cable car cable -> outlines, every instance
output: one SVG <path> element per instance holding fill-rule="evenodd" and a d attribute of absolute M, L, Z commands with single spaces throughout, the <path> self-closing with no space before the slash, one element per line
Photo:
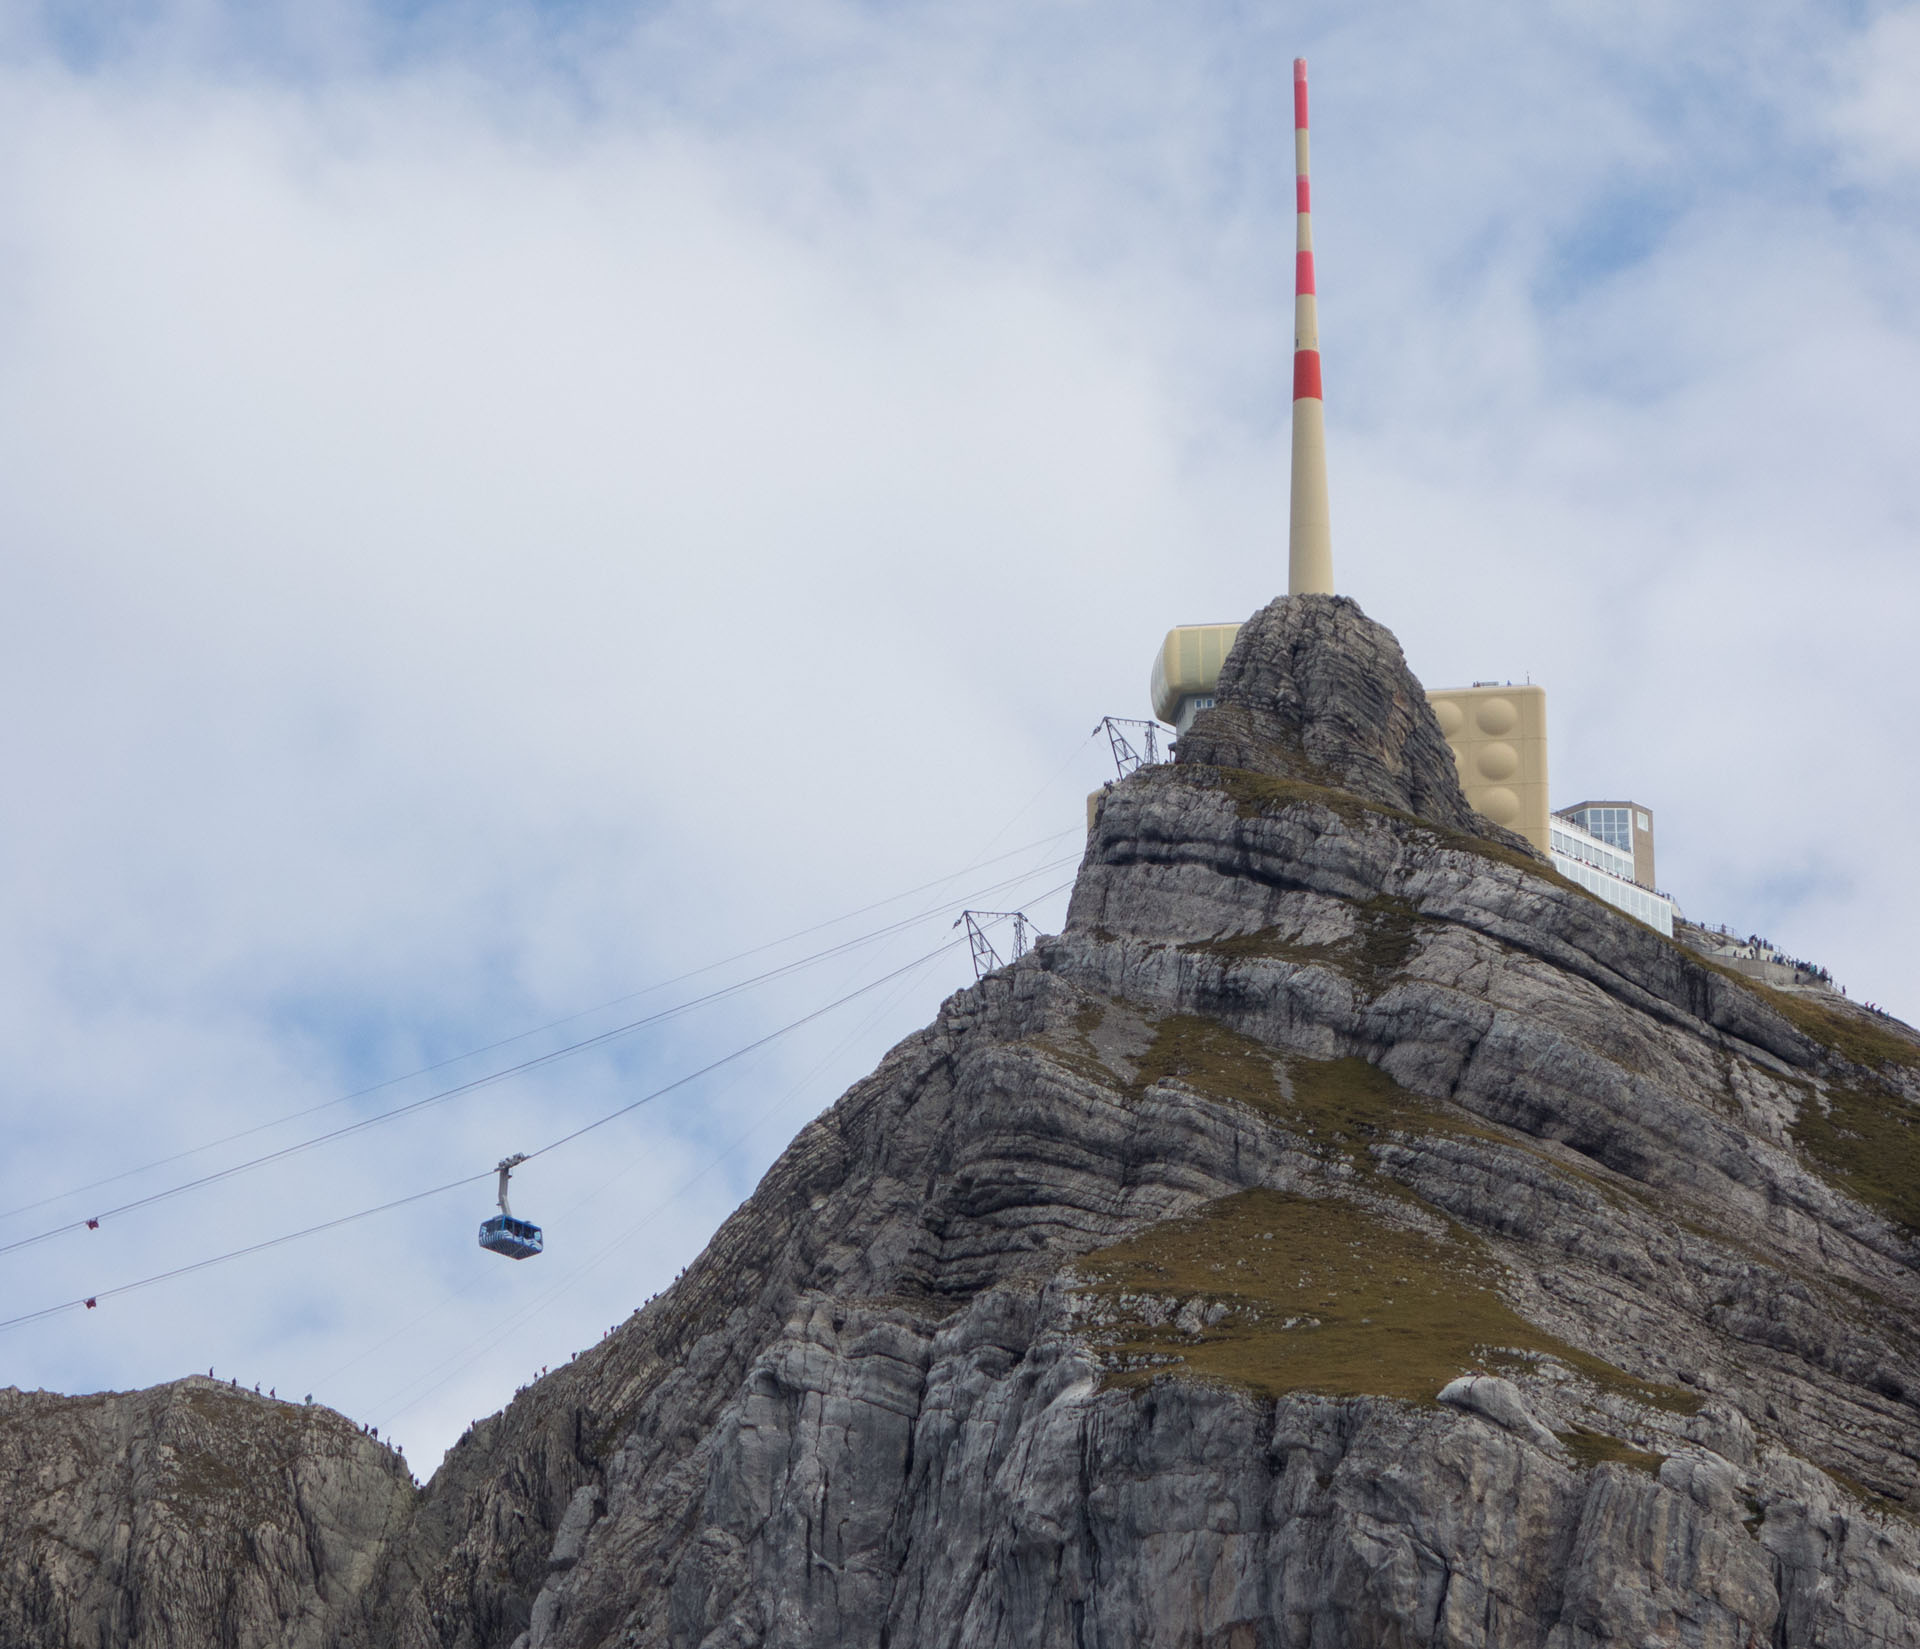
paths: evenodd
<path fill-rule="evenodd" d="M 874 1023 L 894 1008 L 914 983 L 911 970 L 899 979 L 896 987 L 856 1025 L 818 1060 L 811 1069 L 793 1083 L 777 1098 L 756 1111 L 752 1121 L 732 1141 L 653 1205 L 653 1212 L 614 1239 L 614 1246 L 628 1240 L 652 1221 L 656 1214 L 677 1202 L 706 1175 L 731 1156 L 773 1113 L 790 1104 L 816 1077 L 850 1048 L 855 1040 L 874 1027 Z M 485 1342 L 492 1345 L 494 1336 L 502 1338 L 515 1327 L 539 1313 L 612 1252 L 610 1246 L 567 1275 L 563 1282 L 543 1288 L 534 1301 L 489 1328 L 487 1332 L 453 1355 L 453 1359 L 443 1359 L 426 1373 L 436 1373 L 454 1361 L 465 1363 L 475 1347 Z M 315 1390 L 320 1390 L 381 1351 L 415 1331 L 429 1317 L 436 1317 L 451 1305 L 470 1296 L 478 1284 L 475 1279 L 446 1291 L 439 1304 L 409 1319 L 390 1334 L 348 1357 L 348 1361 L 315 1378 Z M 631 1162 L 594 1189 L 566 1205 L 562 1215 L 570 1215 L 595 1202 L 634 1171 L 637 1163 Z M 939 960 L 939 953 L 921 957 L 913 969 L 922 969 Z M 409 1392 L 422 1377 L 418 1374 L 399 1388 L 399 1392 Z M 731 1083 L 736 1086 L 745 1074 L 736 1070 Z M 436 1382 L 435 1390 L 445 1382 Z M 477 1280 L 483 1273 L 473 1273 Z M 414 1398 L 406 1407 L 413 1407 Z M 422 1398 L 429 1395 L 422 1391 Z"/>
<path fill-rule="evenodd" d="M 509 1338 L 524 1325 L 640 1231 L 650 1224 L 675 1200 L 734 1151 L 759 1124 L 757 1119 L 724 1150 L 698 1169 L 660 1203 L 653 1206 L 643 1218 L 604 1246 L 593 1256 L 540 1296 L 465 1347 L 451 1359 L 446 1359 L 427 1371 L 427 1376 L 418 1376 L 401 1386 L 395 1397 L 409 1394 L 421 1378 L 434 1376 L 442 1369 L 448 1370 L 424 1389 L 413 1393 L 397 1408 L 382 1406 L 379 1416 L 381 1425 L 387 1425 L 419 1404 L 454 1378 L 475 1358 Z M 1029 901 L 1036 905 L 1073 885 L 1071 879 Z M 529 1155 L 527 1161 L 567 1141 L 561 1140 Z M 939 953 L 933 953 L 912 966 L 923 966 Z M 398 1333 L 381 1342 L 382 1346 L 399 1337 Z M 802 1082 L 809 1081 L 820 1067 L 816 1067 Z"/>
<path fill-rule="evenodd" d="M 0 1330 L 16 1327 L 75 1309 L 92 1309 L 101 1301 L 117 1297 L 364 1219 L 489 1178 L 495 1170 L 489 1169 L 455 1181 L 293 1232 L 182 1266 L 154 1276 L 98 1291 L 94 1294 L 0 1321 Z"/>
<path fill-rule="evenodd" d="M 1077 832 L 1070 828 L 992 857 L 979 859 L 958 871 L 710 963 L 496 1041 L 448 1057 L 317 1104 L 40 1199 L 0 1211 L 2 1221 L 171 1164 L 438 1071 L 686 981 L 822 931 L 934 888 L 957 880 L 981 868 L 1051 844 Z"/>
<path fill-rule="evenodd" d="M 405 1382 L 379 1406 L 379 1421 L 383 1426 L 415 1407 L 454 1378 L 477 1357 L 507 1339 L 551 1305 L 659 1217 L 719 1165 L 729 1159 L 777 1111 L 789 1103 L 859 1036 L 900 999 L 913 981 L 909 973 L 891 995 L 810 1070 L 775 1101 L 764 1107 L 733 1140 L 649 1207 L 649 1212 L 516 1312 L 495 1323 L 459 1351 Z M 420 1319 L 414 1319 L 315 1382 L 317 1389 L 412 1331 Z M 631 1165 L 573 1207 L 595 1199 L 631 1170 Z M 938 956 L 928 956 L 913 966 L 924 968 Z M 424 1389 L 414 1391 L 423 1379 L 431 1381 Z M 387 1406 L 405 1396 L 397 1409 Z"/>
<path fill-rule="evenodd" d="M 442 1185 L 290 1233 L 195 1262 L 159 1274 L 0 1321 L 2 1331 L 71 1310 L 92 1309 L 102 1300 L 113 1298 L 364 1219 L 492 1177 L 498 1170 L 489 1168 Z M 947 940 L 930 952 L 671 1082 L 587 1125 L 527 1154 L 527 1160 L 541 1156 L 686 1085 L 899 978 L 941 954 L 965 944 L 965 939 Z"/>
<path fill-rule="evenodd" d="M 651 1095 L 639 1100 L 635 1101 L 566 1134 L 557 1139 L 526 1154 L 524 1160 L 533 1161 L 600 1128 L 649 1102 L 655 1095 Z M 912 963 L 885 976 L 871 986 L 863 987 L 861 992 L 854 994 L 863 994 L 865 990 L 873 989 L 897 977 L 925 961 L 930 960 L 947 947 L 943 946 Z M 1072 884 L 1072 879 L 1038 896 L 1033 902 L 1037 904 L 1042 900 L 1050 897 Z M 793 1024 L 788 1029 L 796 1028 L 827 1011 L 822 1009 Z M 967 943 L 964 935 L 961 939 L 951 942 L 956 945 Z M 742 1053 L 761 1044 L 751 1044 Z M 840 999 L 841 1003 L 852 998 L 847 997 Z M 829 1006 L 839 1006 L 838 1002 Z M 762 1041 L 771 1040 L 763 1037 Z M 784 1034 L 784 1031 L 773 1034 Z"/>
<path fill-rule="evenodd" d="M 1006 821 L 981 850 L 983 857 L 1033 805 L 1065 775 L 1086 749 L 1102 732 L 1102 726 L 1096 726 L 1090 734 L 1080 743 L 1060 766 Z M 995 862 L 981 858 L 980 863 Z"/>
<path fill-rule="evenodd" d="M 680 1004 L 521 1061 L 394 1108 L 162 1190 L 0 1245 L 0 1256 L 33 1246 L 58 1236 L 98 1226 L 105 1219 L 119 1217 L 294 1156 L 556 1062 L 673 1017 L 884 938 L 947 912 L 944 906 L 896 922 Z M 1078 856 L 1074 855 L 1034 868 L 984 891 L 1015 885 Z"/>

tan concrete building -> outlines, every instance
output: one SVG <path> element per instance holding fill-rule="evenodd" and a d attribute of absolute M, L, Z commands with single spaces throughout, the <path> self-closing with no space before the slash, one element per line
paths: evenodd
<path fill-rule="evenodd" d="M 1454 754 L 1467 802 L 1486 817 L 1519 833 L 1547 855 L 1561 874 L 1670 937 L 1677 906 L 1654 886 L 1652 811 L 1631 802 L 1584 802 L 1575 808 L 1553 811 L 1549 809 L 1545 692 L 1536 686 L 1478 682 L 1469 688 L 1429 690 L 1428 699 Z"/>
<path fill-rule="evenodd" d="M 1550 852 L 1545 689 L 1532 685 L 1477 683 L 1467 688 L 1429 690 L 1427 695 L 1457 763 L 1467 802 L 1484 816 L 1519 833 L 1542 852 Z"/>
<path fill-rule="evenodd" d="M 1154 660 L 1149 684 L 1154 715 L 1184 735 L 1198 711 L 1212 707 L 1222 666 L 1241 627 L 1238 623 L 1177 626 L 1168 632 Z"/>

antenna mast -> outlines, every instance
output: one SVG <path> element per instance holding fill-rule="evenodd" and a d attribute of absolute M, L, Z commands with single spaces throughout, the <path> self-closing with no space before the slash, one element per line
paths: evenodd
<path fill-rule="evenodd" d="M 1298 57 L 1293 64 L 1293 78 L 1297 203 L 1296 298 L 1289 551 L 1289 595 L 1334 593 L 1324 423 L 1310 207 L 1307 63 Z"/>

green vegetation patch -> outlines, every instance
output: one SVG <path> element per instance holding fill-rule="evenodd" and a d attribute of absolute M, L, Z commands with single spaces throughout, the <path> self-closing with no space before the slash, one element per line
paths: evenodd
<path fill-rule="evenodd" d="M 1444 846 L 1494 861 L 1583 896 L 1609 912 L 1636 920 L 1554 869 L 1550 860 L 1491 839 L 1455 830 L 1422 820 L 1421 825 L 1436 836 Z"/>
<path fill-rule="evenodd" d="M 1706 955 L 1677 940 L 1670 941 L 1691 963 L 1707 969 L 1758 997 L 1808 1038 L 1846 1061 L 1874 1071 L 1889 1066 L 1920 1072 L 1920 1043 L 1911 1035 L 1879 1023 L 1865 1012 L 1832 1006 L 1813 996 L 1777 988 L 1736 970 L 1714 957 Z"/>
<path fill-rule="evenodd" d="M 1118 1073 L 1099 1057 L 1083 1038 L 1042 1035 L 1029 1040 L 1028 1045 L 1042 1051 L 1049 1060 L 1098 1087 L 1110 1087 L 1116 1083 Z"/>
<path fill-rule="evenodd" d="M 1425 826 L 1412 815 L 1368 801 L 1348 791 L 1314 783 L 1253 772 L 1249 770 L 1222 767 L 1211 770 L 1219 776 L 1221 788 L 1234 802 L 1241 819 L 1264 817 L 1284 807 L 1303 804 L 1323 807 L 1351 823 L 1364 823 L 1368 814 Z"/>
<path fill-rule="evenodd" d="M 1840 1010 L 1808 997 L 1776 989 L 1736 973 L 1741 982 L 1760 991 L 1765 999 L 1804 1034 L 1852 1063 L 1873 1069 L 1889 1065 L 1920 1071 L 1920 1046 L 1907 1036 L 1875 1023 L 1862 1014 Z"/>
<path fill-rule="evenodd" d="M 1828 1083 L 1825 1092 L 1826 1106 L 1810 1084 L 1802 1083 L 1799 1116 L 1791 1132 L 1815 1167 L 1838 1187 L 1912 1234 L 1920 1237 L 1920 1110 L 1892 1087 L 1876 1087 L 1869 1081 Z M 1863 1014 L 1838 1008 L 1802 994 L 1780 990 L 1733 970 L 1721 962 L 1681 946 L 1689 959 L 1756 995 L 1810 1039 L 1852 1065 L 1875 1073 L 1920 1072 L 1920 1044 L 1904 1032 L 1879 1024 Z"/>
<path fill-rule="evenodd" d="M 1570 1431 L 1557 1434 L 1583 1469 L 1609 1463 L 1624 1465 L 1656 1476 L 1666 1456 L 1641 1450 L 1603 1432 L 1576 1425 Z"/>
<path fill-rule="evenodd" d="M 163 1497 L 184 1519 L 204 1530 L 223 1526 L 235 1540 L 247 1525 L 270 1518 L 272 1494 L 299 1458 L 310 1413 L 302 1406 L 198 1387 L 183 1394 L 182 1405 L 198 1426 L 168 1439 L 173 1444 Z"/>
<path fill-rule="evenodd" d="M 1825 1109 L 1811 1091 L 1804 1096 L 1792 1131 L 1796 1140 L 1830 1180 L 1862 1203 L 1872 1207 L 1912 1234 L 1920 1237 L 1920 1110 L 1892 1092 L 1845 1084 L 1828 1085 Z"/>
<path fill-rule="evenodd" d="M 1262 1044 L 1200 1015 L 1170 1014 L 1155 1024 L 1153 1040 L 1137 1065 L 1136 1086 L 1142 1090 L 1163 1079 L 1178 1078 L 1203 1091 L 1228 1097 L 1270 1112 L 1283 1108 L 1285 1096 L 1276 1055 Z"/>
<path fill-rule="evenodd" d="M 1533 1353 L 1558 1358 L 1611 1390 L 1670 1409 L 1698 1406 L 1691 1394 L 1643 1382 L 1535 1327 L 1511 1308 L 1496 1290 L 1497 1269 L 1474 1238 L 1454 1227 L 1441 1236 L 1396 1224 L 1343 1198 L 1313 1199 L 1256 1188 L 1218 1200 L 1194 1216 L 1161 1223 L 1128 1240 L 1085 1256 L 1076 1267 L 1103 1308 L 1104 1327 L 1095 1334 L 1111 1360 L 1111 1383 L 1138 1386 L 1169 1367 L 1271 1397 L 1302 1390 L 1337 1396 L 1371 1394 L 1427 1403 L 1455 1376 Z M 1166 1309 L 1197 1301 L 1182 1326 Z"/>
<path fill-rule="evenodd" d="M 1358 907 L 1357 965 L 1365 980 L 1376 987 L 1401 971 L 1412 954 L 1421 931 L 1442 925 L 1436 921 L 1422 916 L 1410 901 L 1390 895 L 1377 895 Z"/>
<path fill-rule="evenodd" d="M 1164 1078 L 1175 1078 L 1203 1093 L 1238 1101 L 1277 1119 L 1324 1157 L 1345 1163 L 1364 1176 L 1376 1167 L 1368 1147 L 1394 1135 L 1469 1139 L 1529 1155 L 1562 1177 L 1574 1179 L 1616 1204 L 1624 1196 L 1651 1207 L 1630 1185 L 1612 1183 L 1549 1154 L 1534 1143 L 1441 1107 L 1400 1086 L 1384 1071 L 1357 1056 L 1328 1061 L 1297 1055 L 1280 1056 L 1259 1042 L 1199 1015 L 1169 1015 L 1156 1024 L 1154 1040 L 1138 1066 L 1135 1085 L 1139 1091 Z"/>
<path fill-rule="evenodd" d="M 1202 1016 L 1175 1013 L 1157 1022 L 1153 1041 L 1139 1062 L 1135 1084 L 1142 1090 L 1161 1079 L 1175 1078 L 1203 1093 L 1232 1099 L 1281 1120 L 1330 1154 L 1340 1156 L 1364 1172 L 1372 1168 L 1366 1145 L 1396 1131 L 1482 1133 L 1470 1123 L 1445 1115 L 1393 1081 L 1386 1073 L 1357 1056 L 1328 1061 L 1292 1056 L 1283 1059 L 1261 1043 Z"/>
<path fill-rule="evenodd" d="M 1180 948 L 1185 952 L 1209 955 L 1228 960 L 1274 958 L 1302 962 L 1324 962 L 1334 959 L 1339 948 L 1338 944 L 1312 944 L 1286 938 L 1278 927 L 1269 926 L 1251 932 L 1185 943 Z"/>
<path fill-rule="evenodd" d="M 1846 1490 L 1870 1510 L 1885 1516 L 1898 1517 L 1920 1525 L 1920 1509 L 1883 1494 L 1845 1472 L 1829 1466 L 1821 1466 L 1821 1470 L 1831 1479 Z"/>

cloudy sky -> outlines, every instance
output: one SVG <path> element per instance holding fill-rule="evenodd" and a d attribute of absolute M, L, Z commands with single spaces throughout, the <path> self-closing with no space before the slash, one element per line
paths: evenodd
<path fill-rule="evenodd" d="M 1661 879 L 1688 911 L 1825 962 L 1853 993 L 1919 1018 L 1914 540 L 1920 516 L 1920 6 L 1666 3 L 779 3 L 22 4 L 0 16 L 0 1244 L 0 1295 L 0 1318 L 99 1294 L 102 1302 L 0 1332 L 0 1385 L 128 1388 L 200 1368 L 327 1401 L 401 1439 L 424 1472 L 461 1428 L 670 1282 L 795 1130 L 971 974 L 949 926 L 963 904 L 1059 918 L 1104 714 L 1143 715 L 1150 654 L 1167 624 L 1239 618 L 1283 589 L 1291 280 L 1290 58 L 1313 63 L 1316 210 L 1338 576 L 1434 686 L 1527 675 L 1549 688 L 1555 803 L 1627 792 L 1658 810 Z M 548 1227 L 549 1253 L 517 1266 L 474 1248 L 487 1182 L 122 1296 L 106 1290 L 470 1176 L 548 1143 L 838 1001 L 841 1005 L 522 1168 L 515 1207 Z M 746 988 L 340 1140 L 79 1230 L 60 1227 L 737 985 Z"/>

